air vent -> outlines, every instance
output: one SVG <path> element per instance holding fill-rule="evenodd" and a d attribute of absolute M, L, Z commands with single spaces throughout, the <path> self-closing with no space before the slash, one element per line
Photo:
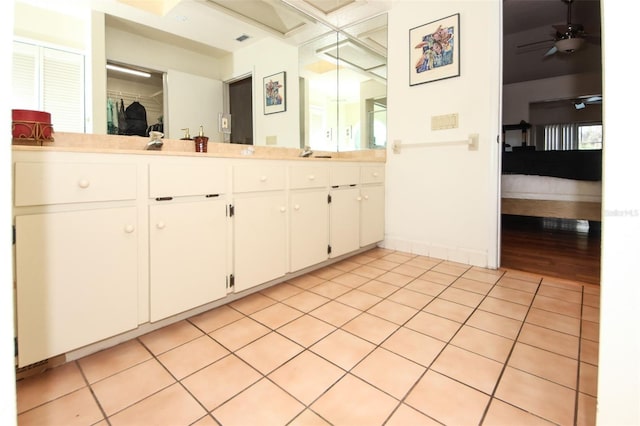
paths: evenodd
<path fill-rule="evenodd" d="M 236 38 L 236 41 L 241 42 L 242 42 L 248 39 L 249 38 L 251 37 L 245 34 L 242 35 Z"/>

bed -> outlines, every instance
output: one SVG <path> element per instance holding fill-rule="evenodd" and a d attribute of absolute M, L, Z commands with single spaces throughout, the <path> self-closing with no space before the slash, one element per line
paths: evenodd
<path fill-rule="evenodd" d="M 503 214 L 597 221 L 601 221 L 601 178 L 602 150 L 592 150 L 590 151 L 536 151 L 504 152 L 503 157 L 501 210 Z"/>

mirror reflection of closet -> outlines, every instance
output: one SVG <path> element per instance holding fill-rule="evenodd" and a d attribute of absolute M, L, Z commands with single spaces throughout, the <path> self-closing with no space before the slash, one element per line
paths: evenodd
<path fill-rule="evenodd" d="M 107 133 L 112 134 L 146 136 L 153 130 L 164 132 L 164 73 L 125 64 L 109 62 L 107 66 Z M 144 126 L 141 121 L 135 121 L 131 120 L 127 123 L 123 123 L 121 113 L 123 108 L 126 114 L 127 108 L 135 103 L 139 103 L 136 107 L 143 106 L 146 117 L 146 122 Z"/>

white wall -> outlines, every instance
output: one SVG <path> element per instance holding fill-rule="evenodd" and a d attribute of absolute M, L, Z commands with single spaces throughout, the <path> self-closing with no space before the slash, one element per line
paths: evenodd
<path fill-rule="evenodd" d="M 298 62 L 298 48 L 279 41 L 275 39 L 266 39 L 249 46 L 235 53 L 228 64 L 222 79 L 228 81 L 249 74 L 253 75 L 253 89 L 254 145 L 266 145 L 267 137 L 276 137 L 276 146 L 296 148 L 300 146 Z M 264 114 L 264 97 L 263 78 L 283 71 L 286 72 L 286 111 L 267 115 Z"/>
<path fill-rule="evenodd" d="M 431 1 L 401 1 L 394 3 L 388 19 L 388 123 L 386 236 L 384 246 L 424 255 L 482 266 L 497 267 L 499 149 L 496 138 L 500 133 L 500 65 L 501 61 L 500 42 L 500 2 L 496 0 L 470 1 Z M 408 34 L 410 29 L 450 15 L 460 13 L 461 76 L 416 86 L 409 86 L 409 55 Z M 472 133 L 479 133 L 479 150 L 470 152 L 464 145 L 404 148 L 400 154 L 393 154 L 393 140 L 399 140 L 404 144 L 462 140 Z M 459 129 L 430 131 L 431 116 L 459 113 Z"/>

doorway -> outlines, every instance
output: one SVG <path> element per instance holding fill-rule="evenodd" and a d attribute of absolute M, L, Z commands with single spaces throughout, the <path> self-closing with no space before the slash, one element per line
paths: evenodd
<path fill-rule="evenodd" d="M 229 83 L 229 111 L 231 115 L 231 124 L 230 143 L 253 145 L 253 104 L 252 77 L 250 76 Z"/>

